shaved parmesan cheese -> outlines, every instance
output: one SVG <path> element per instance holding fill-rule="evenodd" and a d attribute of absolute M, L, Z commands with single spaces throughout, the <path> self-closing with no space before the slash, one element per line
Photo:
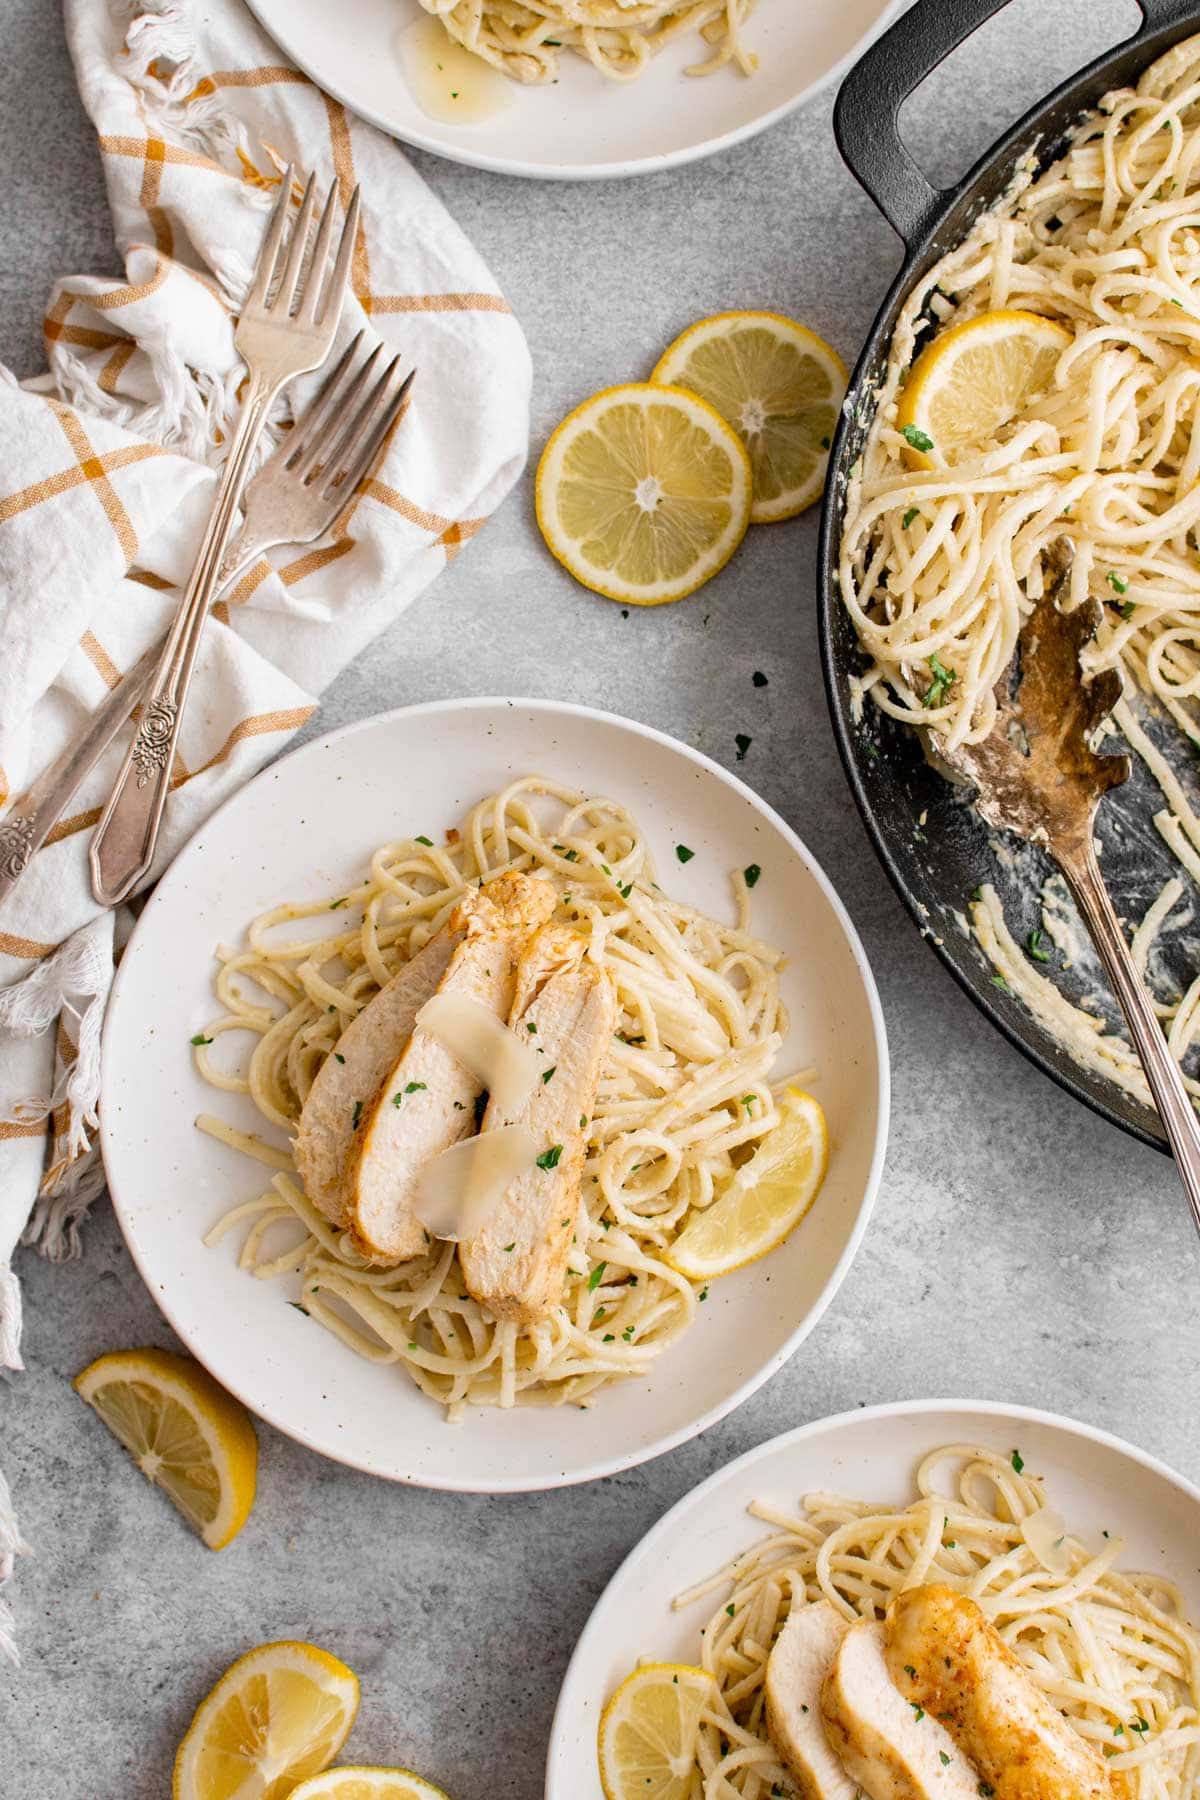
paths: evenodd
<path fill-rule="evenodd" d="M 1042 1567 L 1055 1576 L 1063 1576 L 1069 1572 L 1070 1558 L 1066 1545 L 1066 1524 L 1061 1514 L 1049 1507 L 1043 1507 L 1026 1518 L 1022 1524 L 1022 1534 L 1027 1545 Z"/>
<path fill-rule="evenodd" d="M 501 1117 L 507 1117 L 519 1109 L 531 1092 L 540 1074 L 534 1052 L 488 1007 L 465 994 L 451 991 L 435 993 L 417 1015 L 416 1025 L 436 1039 L 484 1084 Z"/>
<path fill-rule="evenodd" d="M 421 1225 L 439 1240 L 458 1242 L 475 1236 L 516 1176 L 533 1165 L 541 1143 L 526 1127 L 503 1126 L 454 1145 L 426 1163 L 418 1175 L 413 1210 Z"/>

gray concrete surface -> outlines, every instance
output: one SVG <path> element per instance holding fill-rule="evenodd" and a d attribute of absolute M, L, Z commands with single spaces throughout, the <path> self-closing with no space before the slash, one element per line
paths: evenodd
<path fill-rule="evenodd" d="M 815 519 L 757 532 L 701 602 L 630 618 L 571 584 L 540 547 L 527 478 L 486 532 L 328 696 L 314 730 L 412 700 L 501 689 L 595 703 L 649 721 L 731 763 L 735 730 L 755 739 L 743 771 L 813 846 L 851 908 L 875 967 L 890 1028 L 896 1090 L 890 1156 L 872 1231 L 838 1299 L 795 1361 L 735 1415 L 697 1442 L 637 1471 L 579 1491 L 502 1502 L 401 1491 L 322 1462 L 264 1427 L 258 1507 L 237 1545 L 216 1559 L 198 1547 L 72 1396 L 68 1379 L 95 1353 L 129 1343 L 171 1341 L 104 1207 L 90 1224 L 85 1261 L 56 1269 L 25 1255 L 28 1373 L 0 1393 L 0 1447 L 36 1551 L 14 1589 L 26 1667 L 0 1674 L 0 1794 L 7 1800 L 148 1800 L 168 1793 L 172 1751 L 196 1701 L 236 1652 L 270 1636 L 312 1636 L 348 1659 L 363 1677 L 364 1706 L 350 1746 L 360 1759 L 416 1765 L 460 1800 L 536 1800 L 556 1688 L 590 1607 L 629 1546 L 688 1487 L 738 1453 L 791 1425 L 861 1403 L 928 1394 L 987 1396 L 1046 1406 L 1120 1432 L 1200 1479 L 1194 1383 L 1200 1352 L 1197 1249 L 1171 1166 L 1089 1115 L 1025 1063 L 979 1017 L 918 939 L 876 864 L 842 780 L 825 714 L 812 612 Z M 709 164 L 624 185 L 556 187 L 511 182 L 421 158 L 423 172 L 489 259 L 529 333 L 536 366 L 534 449 L 568 407 L 598 386 L 638 374 L 683 324 L 721 307 L 770 306 L 806 319 L 852 357 L 899 257 L 896 243 L 838 162 L 824 96 L 769 134 Z M 97 155 L 74 96 L 56 9 L 45 0 L 4 0 L 0 81 L 0 357 L 24 374 L 38 367 L 41 304 L 54 272 L 112 267 Z M 908 108 L 910 140 L 945 180 L 1038 93 L 1136 21 L 1133 0 L 1018 0 Z M 497 657 L 497 621 L 513 625 Z"/>

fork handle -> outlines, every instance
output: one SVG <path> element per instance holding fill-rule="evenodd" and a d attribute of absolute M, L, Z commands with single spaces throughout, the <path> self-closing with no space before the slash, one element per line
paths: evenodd
<path fill-rule="evenodd" d="M 129 896 L 151 870 L 169 788 L 180 728 L 208 608 L 218 586 L 222 561 L 250 463 L 280 384 L 252 375 L 194 568 L 167 636 L 139 725 L 92 838 L 89 851 L 93 893 L 101 905 L 115 905 Z"/>
<path fill-rule="evenodd" d="M 1196 1226 L 1200 1231 L 1200 1123 L 1146 988 L 1139 975 L 1101 875 L 1090 834 L 1076 849 L 1055 852 L 1063 873 L 1082 914 L 1119 1000 L 1171 1146 Z"/>

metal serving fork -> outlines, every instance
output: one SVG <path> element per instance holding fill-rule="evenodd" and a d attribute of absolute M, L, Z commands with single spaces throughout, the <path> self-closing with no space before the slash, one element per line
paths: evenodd
<path fill-rule="evenodd" d="M 310 407 L 250 483 L 243 498 L 243 525 L 223 560 L 214 596 L 265 551 L 279 545 L 312 543 L 334 525 L 373 466 L 401 413 L 416 371 L 401 378 L 399 356 L 384 360 L 381 346 L 359 365 L 360 333 Z M 10 894 L 83 782 L 133 711 L 151 690 L 162 651 L 163 639 L 151 646 L 98 708 L 81 734 L 14 804 L 0 828 L 0 904 Z"/>
<path fill-rule="evenodd" d="M 283 262 L 283 243 L 294 175 L 290 165 L 285 173 L 234 338 L 250 376 L 246 395 L 193 573 L 167 636 L 149 700 L 90 844 L 89 858 L 94 896 L 106 906 L 124 900 L 151 868 L 167 797 L 176 744 L 202 632 L 249 465 L 271 407 L 283 387 L 295 377 L 318 368 L 328 355 L 341 313 L 358 223 L 360 194 L 356 188 L 348 205 L 332 274 L 325 281 L 336 218 L 336 191 L 331 188 L 312 250 L 308 253 L 316 202 L 315 179 L 310 176 Z"/>

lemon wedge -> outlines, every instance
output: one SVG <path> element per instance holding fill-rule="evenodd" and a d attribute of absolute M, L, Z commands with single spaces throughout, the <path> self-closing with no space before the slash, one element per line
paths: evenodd
<path fill-rule="evenodd" d="M 674 384 L 707 399 L 739 434 L 749 453 L 753 474 L 752 523 L 770 523 L 793 517 L 818 498 L 824 485 L 829 449 L 847 384 L 846 368 L 835 350 L 814 333 L 790 318 L 770 312 L 743 311 L 722 313 L 691 326 L 667 348 L 653 372 L 651 381 Z"/>
<path fill-rule="evenodd" d="M 740 439 L 713 407 L 692 393 L 668 386 L 632 384 L 603 390 L 568 415 L 546 444 L 536 477 L 536 507 L 539 526 L 551 553 L 587 588 L 625 604 L 656 605 L 679 600 L 703 585 L 726 563 L 745 535 L 751 511 L 752 483 L 750 464 Z"/>
<path fill-rule="evenodd" d="M 329 1769 L 312 1777 L 291 1790 L 289 1800 L 449 1800 L 443 1791 L 407 1770 L 360 1766 Z"/>
<path fill-rule="evenodd" d="M 624 1680 L 604 1710 L 599 1724 L 598 1749 L 601 1780 L 606 1800 L 686 1800 L 694 1791 L 693 1775 L 702 1714 L 716 1699 L 716 1683 L 705 1670 L 687 1665 L 651 1663 L 638 1668 Z"/>
<path fill-rule="evenodd" d="M 338 1753 L 353 1723 L 359 1700 L 359 1683 L 351 1670 L 327 1652 L 307 1642 L 285 1641 L 265 1644 L 234 1662 L 199 1706 L 176 1755 L 172 1800 L 284 1800 L 300 1782 L 324 1769 Z"/>
<path fill-rule="evenodd" d="M 935 449 L 949 459 L 967 449 L 990 448 L 998 432 L 1051 388 L 1059 355 L 1073 340 L 1070 332 L 1054 321 L 1019 309 L 993 311 L 965 321 L 934 338 L 917 359 L 902 392 L 896 424 L 907 440 L 906 459 L 915 467 L 931 467 L 929 452 Z"/>
<path fill-rule="evenodd" d="M 707 1210 L 696 1213 L 664 1255 L 667 1262 L 690 1280 L 708 1280 L 727 1273 L 766 1254 L 785 1239 L 809 1210 L 823 1182 L 828 1162 L 828 1135 L 823 1110 L 813 1097 L 797 1089 L 787 1089 L 780 1103 L 780 1118 L 759 1144 L 752 1157 L 736 1171 L 724 1192 Z"/>
<path fill-rule="evenodd" d="M 165 1492 L 211 1550 L 223 1549 L 242 1528 L 253 1504 L 256 1489 L 257 1441 L 247 1411 L 190 1358 L 157 1349 L 137 1349 L 100 1356 L 76 1377 L 73 1386 L 129 1452 L 145 1475 Z"/>

